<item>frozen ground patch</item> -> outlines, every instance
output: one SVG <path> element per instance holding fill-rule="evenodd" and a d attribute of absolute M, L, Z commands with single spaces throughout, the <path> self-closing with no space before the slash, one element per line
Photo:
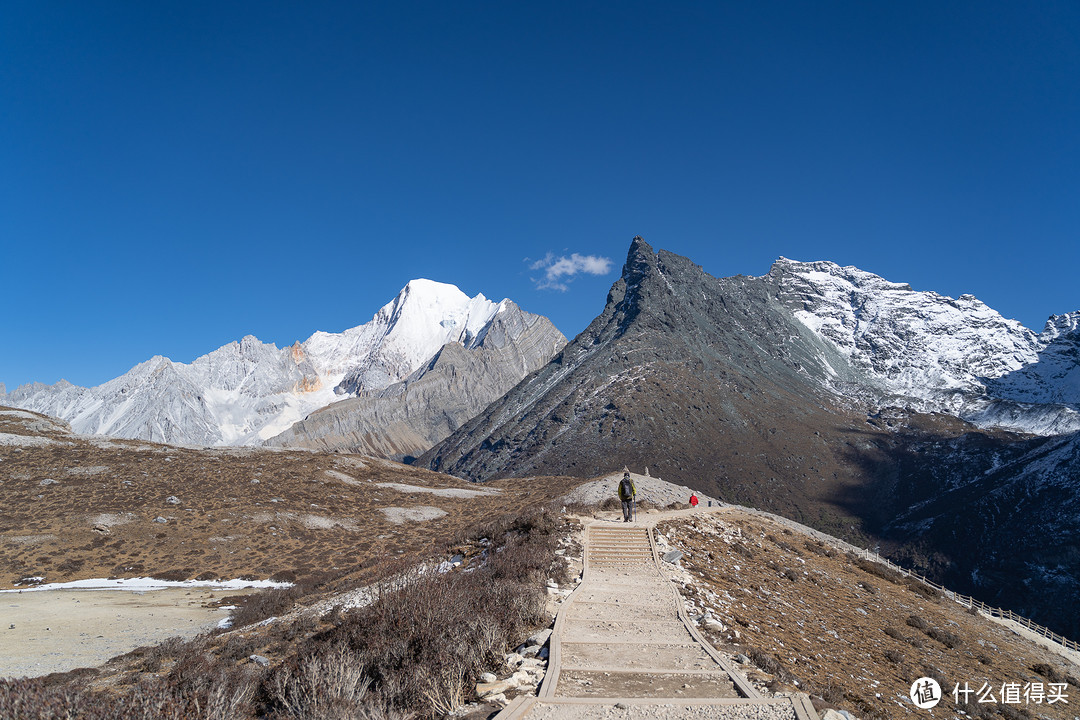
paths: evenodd
<path fill-rule="evenodd" d="M 94 466 L 80 467 L 78 466 L 67 469 L 68 474 L 78 476 L 90 476 L 108 472 L 112 469 L 107 466 Z"/>
<path fill-rule="evenodd" d="M 57 539 L 56 534 L 39 534 L 37 535 L 6 536 L 2 539 L 6 542 L 17 545 L 34 545 L 52 541 Z"/>
<path fill-rule="evenodd" d="M 0 433 L 0 446 L 33 447 L 41 447 L 61 445 L 72 445 L 71 441 L 63 441 L 41 436 L 30 436 L 7 433 Z"/>
<path fill-rule="evenodd" d="M 89 518 L 90 525 L 109 527 L 127 524 L 135 520 L 137 516 L 133 513 L 128 512 L 126 513 L 103 513 Z"/>
<path fill-rule="evenodd" d="M 439 497 L 458 498 L 470 498 L 492 496 L 501 492 L 496 488 L 477 489 L 455 488 L 430 488 L 399 483 L 385 482 L 387 483 L 377 483 L 377 487 L 392 489 L 404 493 L 429 493 Z"/>
<path fill-rule="evenodd" d="M 350 519 L 344 518 L 333 518 L 311 514 L 306 514 L 299 517 L 299 521 L 305 528 L 312 529 L 332 529 L 337 526 L 350 531 L 357 531 L 359 528 L 356 522 Z"/>
<path fill-rule="evenodd" d="M 360 481 L 345 473 L 334 470 L 328 470 L 324 471 L 326 475 L 343 483 L 348 485 L 361 486 L 365 484 L 364 482 Z"/>
<path fill-rule="evenodd" d="M 397 524 L 403 523 L 407 521 L 415 521 L 420 522 L 435 519 L 447 515 L 445 511 L 439 508 L 430 506 L 418 506 L 411 508 L 394 507 L 382 508 L 381 510 L 390 522 Z"/>

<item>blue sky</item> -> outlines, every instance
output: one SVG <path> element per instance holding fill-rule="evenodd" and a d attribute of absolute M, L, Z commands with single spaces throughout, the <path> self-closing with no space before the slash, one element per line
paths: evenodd
<path fill-rule="evenodd" d="M 601 310 L 633 236 L 694 259 L 713 275 L 764 274 L 776 257 L 834 261 L 949 295 L 972 294 L 1038 331 L 1049 314 L 1080 310 L 1080 4 L 1073 2 L 506 3 L 441 1 L 428 3 L 42 3 L 7 3 L 0 31 L 0 380 L 10 389 L 29 380 L 97 385 L 157 353 L 185 362 L 248 333 L 280 345 L 361 324 L 413 277 L 435 278 L 548 316 L 570 337 Z M 553 283 L 544 272 L 566 258 Z"/>

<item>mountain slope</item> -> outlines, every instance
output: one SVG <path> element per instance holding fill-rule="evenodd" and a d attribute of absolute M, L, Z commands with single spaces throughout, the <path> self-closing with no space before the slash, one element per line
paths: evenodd
<path fill-rule="evenodd" d="M 505 309 L 494 317 L 484 333 L 467 346 L 456 343 L 447 343 L 426 363 L 404 380 L 379 390 L 364 390 L 356 397 L 327 406 L 268 441 L 268 445 L 344 450 L 377 454 L 399 460 L 417 456 L 447 436 L 515 385 L 525 376 L 545 364 L 567 341 L 546 318 L 521 312 L 513 303 L 506 302 Z"/>
<path fill-rule="evenodd" d="M 1064 460 L 1044 471 L 1030 471 L 1040 450 L 1060 441 L 1066 458 L 1074 436 L 1034 437 L 976 425 L 943 409 L 991 408 L 1009 401 L 989 395 L 987 374 L 1007 379 L 1055 360 L 1053 378 L 1072 378 L 1070 322 L 1049 342 L 1002 318 L 971 297 L 955 301 L 833 265 L 778 262 L 769 276 L 715 279 L 688 260 L 635 240 L 602 314 L 551 362 L 419 459 L 423 466 L 475 480 L 542 473 L 591 475 L 628 465 L 728 501 L 771 510 L 842 537 L 882 544 L 926 573 L 995 602 L 1009 598 L 1045 624 L 1075 635 L 1075 615 L 1059 594 L 1038 594 L 1046 568 L 1038 561 L 1025 563 L 1019 547 L 1032 549 L 1034 540 L 1018 538 L 1023 525 L 1055 528 L 1050 547 L 1063 592 L 1080 579 L 1080 555 L 1066 550 L 1080 535 L 1080 514 L 1059 511 L 1052 498 L 1080 491 L 1076 461 Z M 954 488 L 970 486 L 995 499 L 1031 492 L 1021 515 L 999 502 L 948 503 Z M 1025 423 L 1044 415 L 1068 418 L 1064 404 L 1024 404 L 1019 416 Z M 982 585 L 969 581 L 1004 569 L 1014 572 L 1010 582 L 1030 585 L 1030 595 L 1010 591 L 1001 573 Z M 801 281 L 805 278 L 832 285 L 838 276 L 850 285 L 841 295 Z M 1055 383 L 1051 400 L 1069 400 L 1068 383 Z M 962 542 L 967 527 L 983 528 Z"/>
<path fill-rule="evenodd" d="M 863 395 L 873 405 L 902 404 L 923 412 L 945 412 L 984 426 L 1041 434 L 1056 434 L 1080 430 L 1080 335 L 1077 331 L 1080 312 L 1051 318 L 1042 334 L 1037 336 L 1015 320 L 1008 320 L 969 294 L 955 299 L 932 292 L 915 292 L 909 285 L 891 282 L 853 267 L 842 267 L 830 262 L 801 263 L 782 258 L 773 265 L 768 278 L 777 286 L 778 299 L 804 324 L 842 353 L 859 378 L 857 384 L 830 382 L 839 392 Z"/>
<path fill-rule="evenodd" d="M 494 303 L 479 295 L 471 299 L 454 286 L 427 280 L 413 280 L 366 324 L 338 333 L 317 332 L 304 342 L 283 349 L 248 336 L 186 364 L 157 356 L 119 377 L 94 388 L 82 388 L 63 381 L 52 386 L 27 384 L 0 398 L 0 402 L 53 415 L 69 421 L 77 432 L 166 442 L 205 445 L 256 444 L 283 431 L 313 411 L 355 393 L 378 391 L 407 377 L 449 342 L 468 348 L 478 346 L 498 316 L 523 312 L 510 302 Z M 531 323 L 538 316 L 525 313 Z"/>
<path fill-rule="evenodd" d="M 640 237 L 631 245 L 623 275 L 611 289 L 605 310 L 550 363 L 419 459 L 419 464 L 477 480 L 508 474 L 545 473 L 558 466 L 565 473 L 592 475 L 624 464 L 647 465 L 658 475 L 696 486 L 721 498 L 726 488 L 764 498 L 793 507 L 802 505 L 820 472 L 841 485 L 857 481 L 847 462 L 848 447 L 833 447 L 817 438 L 818 428 L 844 427 L 867 453 L 875 449 L 858 438 L 867 434 L 864 417 L 822 387 L 822 379 L 844 366 L 842 355 L 785 311 L 767 285 L 741 276 L 717 281 L 687 259 L 662 250 L 656 254 Z M 798 483 L 776 484 L 776 477 L 798 466 Z"/>

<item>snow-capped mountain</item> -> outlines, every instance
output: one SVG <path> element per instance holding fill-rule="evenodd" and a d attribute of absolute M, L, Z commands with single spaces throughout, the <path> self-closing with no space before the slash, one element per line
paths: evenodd
<path fill-rule="evenodd" d="M 0 397 L 0 403 L 53 415 L 68 421 L 76 432 L 199 445 L 257 444 L 283 431 L 313 411 L 362 391 L 378 390 L 405 379 L 449 342 L 472 348 L 480 342 L 496 317 L 523 312 L 508 299 L 496 304 L 480 294 L 471 298 L 452 285 L 421 279 L 411 281 L 366 324 L 337 333 L 317 332 L 305 341 L 282 349 L 249 335 L 186 364 L 155 356 L 119 377 L 92 388 L 77 387 L 65 381 L 50 386 L 32 382 Z"/>
<path fill-rule="evenodd" d="M 1052 317 L 1039 336 L 1014 320 L 1008 320 L 970 294 L 955 299 L 932 292 L 922 292 L 853 267 L 842 267 L 830 262 L 797 262 L 780 257 L 770 272 L 779 298 L 806 327 L 838 349 L 850 367 L 836 370 L 828 383 L 841 393 L 865 396 L 875 404 L 897 403 L 925 412 L 945 412 L 981 425 L 1047 435 L 1080 430 L 1080 312 Z M 855 372 L 855 383 L 850 382 L 849 371 Z"/>
<path fill-rule="evenodd" d="M 1078 630 L 1075 593 L 1080 584 L 1078 485 L 1080 432 L 1041 437 L 979 428 L 954 413 L 1007 408 L 1024 429 L 1046 429 L 1075 416 L 1078 313 L 1058 317 L 1038 336 L 968 296 L 955 300 L 830 263 L 800 263 L 781 259 L 767 276 L 714 278 L 687 258 L 650 247 L 640 236 L 632 242 L 621 277 L 611 286 L 604 310 L 552 360 L 416 459 L 418 465 L 475 480 L 536 475 L 598 476 L 623 467 L 649 467 L 654 475 L 729 502 L 770 510 L 870 547 L 879 541 L 892 557 L 985 602 L 1010 607 L 1068 634 Z"/>

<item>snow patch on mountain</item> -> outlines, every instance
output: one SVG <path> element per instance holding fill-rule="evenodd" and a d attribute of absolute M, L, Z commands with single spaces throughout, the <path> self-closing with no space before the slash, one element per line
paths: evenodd
<path fill-rule="evenodd" d="M 0 396 L 0 403 L 32 410 L 68 420 L 76 432 L 193 445 L 251 445 L 275 436 L 314 411 L 363 390 L 380 389 L 406 378 L 450 341 L 470 347 L 480 342 L 496 316 L 514 304 L 492 302 L 480 294 L 471 298 L 453 285 L 423 279 L 411 280 L 392 301 L 383 306 L 368 323 L 339 333 L 317 332 L 305 341 L 283 349 L 249 335 L 186 364 L 156 355 L 121 376 L 93 388 L 82 388 L 63 381 L 51 386 L 32 382 Z"/>
<path fill-rule="evenodd" d="M 1015 320 L 1006 319 L 970 294 L 955 299 L 933 292 L 915 291 L 907 284 L 891 282 L 869 272 L 824 261 L 803 263 L 780 257 L 770 272 L 780 299 L 806 327 L 832 344 L 848 361 L 860 381 L 854 385 L 827 380 L 833 389 L 845 394 L 863 394 L 877 403 L 900 402 L 921 411 L 950 413 L 984 426 L 1043 434 L 1056 434 L 1080 430 L 1080 333 L 1076 332 L 1080 312 L 1052 317 L 1039 336 Z"/>

